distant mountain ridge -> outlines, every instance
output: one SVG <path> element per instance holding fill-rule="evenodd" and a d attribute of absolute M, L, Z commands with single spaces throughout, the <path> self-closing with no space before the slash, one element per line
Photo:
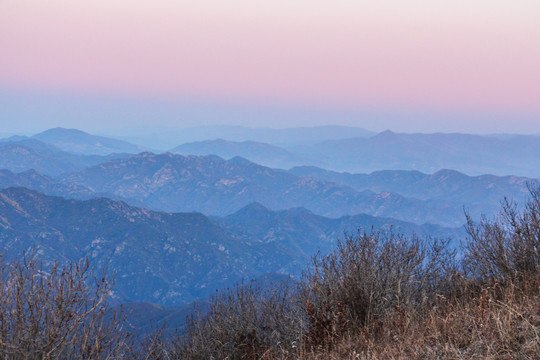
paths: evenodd
<path fill-rule="evenodd" d="M 393 231 L 406 234 L 415 234 L 421 237 L 434 236 L 457 240 L 465 235 L 464 228 L 447 228 L 430 224 L 418 225 L 390 218 L 372 216 L 364 214 L 334 218 L 330 218 L 317 215 L 304 208 L 297 208 L 279 211 L 272 211 L 258 203 L 252 203 L 233 214 L 219 218 L 214 218 L 221 226 L 241 235 L 247 239 L 258 239 L 264 242 L 276 241 L 309 257 L 320 250 L 324 253 L 329 251 L 335 246 L 337 239 L 343 239 L 345 232 L 353 236 L 359 228 L 369 232 L 373 228 L 374 230 Z"/>
<path fill-rule="evenodd" d="M 22 187 L 41 192 L 48 195 L 59 196 L 69 198 L 88 199 L 95 196 L 96 193 L 81 185 L 73 184 L 61 184 L 49 176 L 43 175 L 32 169 L 18 173 L 14 173 L 8 170 L 0 170 L 0 189 L 15 187 Z"/>
<path fill-rule="evenodd" d="M 489 176 L 471 177 L 452 170 L 443 170 L 429 176 L 416 171 L 382 171 L 369 174 L 357 174 L 337 173 L 313 167 L 298 167 L 287 171 L 271 169 L 238 157 L 227 161 L 215 156 L 190 156 L 144 153 L 135 155 L 115 155 L 107 157 L 75 155 L 54 150 L 49 156 L 64 167 L 61 176 L 43 176 L 39 173 L 22 173 L 4 172 L 0 179 L 0 187 L 23 186 L 50 194 L 82 199 L 98 196 L 103 196 L 125 201 L 132 205 L 171 212 L 186 211 L 199 211 L 209 215 L 228 215 L 253 202 L 259 202 L 272 209 L 277 210 L 304 207 L 320 215 L 334 217 L 364 213 L 376 216 L 390 217 L 420 224 L 427 222 L 456 226 L 462 224 L 464 208 L 474 216 L 494 214 L 499 208 L 499 203 L 505 195 L 518 201 L 527 197 L 527 182 L 536 180 L 527 178 Z M 50 172 L 56 168 L 47 163 L 47 158 L 38 150 L 36 159 L 25 155 L 12 163 L 16 169 L 25 170 L 35 164 Z M 0 152 L 5 147 L 0 144 Z M 108 161 L 115 156 L 120 158 Z"/>
<path fill-rule="evenodd" d="M 256 128 L 240 126 L 220 125 L 208 125 L 177 129 L 169 129 L 166 131 L 159 131 L 131 138 L 136 142 L 146 143 L 150 146 L 164 150 L 169 149 L 184 143 L 206 141 L 220 138 L 229 141 L 236 142 L 251 141 L 270 144 L 281 147 L 286 146 L 311 145 L 327 140 L 333 140 L 354 137 L 370 137 L 377 133 L 362 128 L 349 126 L 321 126 L 282 128 L 274 128 L 268 127 Z"/>
<path fill-rule="evenodd" d="M 226 158 L 239 156 L 270 167 L 285 168 L 309 165 L 342 172 L 367 173 L 383 170 L 415 170 L 427 173 L 434 173 L 443 169 L 453 169 L 469 175 L 493 174 L 499 176 L 513 175 L 540 178 L 540 137 L 536 135 L 477 135 L 454 133 L 411 134 L 395 133 L 388 130 L 375 135 L 361 128 L 324 126 L 286 129 L 248 128 L 229 126 L 211 126 L 172 131 L 166 135 L 171 138 L 177 137 L 173 152 L 200 155 L 216 155 Z M 33 136 L 32 140 L 41 140 L 62 150 L 75 154 L 93 154 L 103 155 L 115 153 L 139 153 L 150 149 L 116 139 L 92 135 L 73 129 L 54 128 Z M 13 136 L 7 139 L 1 139 L 0 144 L 28 141 L 27 137 Z M 9 168 L 18 171 L 22 169 Z"/>
<path fill-rule="evenodd" d="M 298 155 L 284 149 L 270 144 L 251 141 L 234 142 L 220 139 L 202 141 L 182 144 L 170 150 L 171 153 L 185 155 L 216 155 L 225 159 L 229 159 L 240 156 L 258 164 L 275 168 L 288 168 L 300 163 L 311 163 L 311 160 Z"/>
<path fill-rule="evenodd" d="M 80 155 L 62 151 L 55 146 L 33 139 L 26 139 L 14 142 L 0 142 L 0 169 L 6 169 L 15 172 L 19 172 L 33 169 L 45 175 L 54 176 L 93 165 L 113 159 L 129 156 L 125 154 L 112 154 L 107 156 L 91 155 Z"/>
<path fill-rule="evenodd" d="M 226 158 L 240 156 L 264 165 L 277 168 L 288 168 L 298 166 L 315 166 L 336 171 L 344 171 L 357 173 L 387 170 L 415 170 L 427 173 L 433 173 L 445 169 L 453 169 L 471 175 L 493 174 L 500 176 L 515 175 L 540 178 L 540 137 L 533 135 L 517 135 L 495 136 L 451 133 L 415 134 L 400 134 L 388 130 L 372 136 L 358 138 L 352 133 L 336 139 L 301 145 L 279 144 L 281 147 L 258 141 L 257 146 L 222 140 L 208 140 L 184 144 L 174 148 L 172 152 L 185 154 L 206 155 L 214 154 Z"/>
<path fill-rule="evenodd" d="M 167 153 L 163 154 L 142 153 L 128 158 L 115 160 L 63 175 L 60 182 L 78 184 L 97 192 L 128 200 L 132 199 L 149 208 L 171 212 L 196 210 L 209 215 L 228 215 L 253 202 L 259 202 L 272 209 L 285 209 L 297 207 L 304 207 L 323 216 L 338 217 L 343 215 L 365 213 L 377 216 L 392 217 L 421 224 L 427 222 L 439 223 L 450 226 L 463 224 L 462 206 L 442 201 L 435 202 L 412 199 L 388 192 L 377 194 L 368 191 L 358 192 L 348 187 L 312 178 L 305 178 L 259 165 L 242 158 L 234 158 L 227 161 L 215 156 L 184 156 Z"/>
<path fill-rule="evenodd" d="M 480 135 L 439 133 L 429 134 L 403 134 L 386 131 L 369 138 L 356 138 L 326 141 L 310 146 L 297 147 L 291 150 L 297 153 L 318 160 L 321 167 L 334 171 L 361 172 L 371 172 L 381 170 L 416 170 L 426 173 L 433 173 L 442 169 L 454 169 L 469 175 L 493 174 L 501 176 L 516 175 L 540 178 L 540 140 L 538 136 L 519 135 L 501 138 Z"/>
<path fill-rule="evenodd" d="M 55 146 L 61 150 L 72 153 L 88 155 L 107 155 L 115 153 L 138 153 L 150 150 L 149 149 L 139 145 L 132 144 L 128 142 L 112 138 L 93 135 L 87 133 L 76 129 L 68 129 L 59 127 L 50 129 L 35 135 L 32 138 Z"/>
<path fill-rule="evenodd" d="M 303 166 L 290 169 L 289 172 L 299 176 L 317 178 L 350 187 L 358 191 L 369 190 L 375 192 L 394 192 L 404 196 L 425 200 L 437 200 L 459 202 L 466 204 L 477 204 L 487 210 L 491 206 L 497 207 L 504 196 L 518 201 L 523 201 L 529 196 L 528 185 L 539 184 L 540 180 L 523 177 L 511 176 L 496 176 L 492 175 L 468 176 L 457 171 L 444 169 L 432 174 L 425 174 L 418 171 L 392 170 L 377 171 L 370 174 L 339 173 L 315 167 Z"/>

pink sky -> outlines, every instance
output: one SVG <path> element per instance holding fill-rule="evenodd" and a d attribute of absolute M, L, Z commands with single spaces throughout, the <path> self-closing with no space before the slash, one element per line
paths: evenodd
<path fill-rule="evenodd" d="M 273 0 L 250 1 L 244 0 L 197 1 L 147 0 L 86 1 L 80 0 L 1 0 L 0 5 L 0 87 L 4 89 L 25 89 L 46 91 L 66 91 L 175 98 L 196 97 L 238 101 L 259 101 L 295 104 L 326 104 L 332 106 L 381 106 L 540 113 L 540 0 L 453 0 L 368 1 L 356 0 Z"/>

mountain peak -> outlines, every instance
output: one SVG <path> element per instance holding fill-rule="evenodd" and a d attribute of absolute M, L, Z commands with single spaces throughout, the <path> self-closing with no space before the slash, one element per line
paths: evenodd
<path fill-rule="evenodd" d="M 236 214 L 241 213 L 252 213 L 256 212 L 263 213 L 272 212 L 266 207 L 258 202 L 253 202 L 245 206 L 238 211 L 237 210 Z"/>
<path fill-rule="evenodd" d="M 27 136 L 13 135 L 6 138 L 0 139 L 0 142 L 15 142 L 27 140 L 29 139 Z"/>
<path fill-rule="evenodd" d="M 314 213 L 305 207 L 295 207 L 284 211 L 287 213 L 295 215 L 314 215 Z"/>
<path fill-rule="evenodd" d="M 252 202 L 232 214 L 226 216 L 225 218 L 244 223 L 244 222 L 249 221 L 266 221 L 271 218 L 275 213 L 260 203 L 258 202 Z"/>
<path fill-rule="evenodd" d="M 34 135 L 33 137 L 36 138 L 55 136 L 91 136 L 91 135 L 83 131 L 76 129 L 71 129 L 60 127 L 55 127 Z"/>
<path fill-rule="evenodd" d="M 393 137 L 397 134 L 392 131 L 388 129 L 384 131 L 379 133 L 376 135 L 374 136 L 377 138 L 389 137 Z"/>
<path fill-rule="evenodd" d="M 445 179 L 452 177 L 454 178 L 459 177 L 463 177 L 463 178 L 467 177 L 466 175 L 456 170 L 450 169 L 441 169 L 432 175 L 434 178 Z"/>
<path fill-rule="evenodd" d="M 230 163 L 235 164 L 243 165 L 252 164 L 252 162 L 245 158 L 240 156 L 235 156 L 229 160 Z"/>
<path fill-rule="evenodd" d="M 64 151 L 81 154 L 94 155 L 107 155 L 113 153 L 138 153 L 146 149 L 138 145 L 129 143 L 122 140 L 89 134 L 83 131 L 76 129 L 69 129 L 58 127 L 41 132 L 31 137 L 55 146 Z"/>

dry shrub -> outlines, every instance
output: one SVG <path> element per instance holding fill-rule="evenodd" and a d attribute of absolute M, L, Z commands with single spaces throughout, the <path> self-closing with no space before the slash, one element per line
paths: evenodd
<path fill-rule="evenodd" d="M 165 335 L 163 331 L 159 329 L 157 329 L 142 339 L 136 348 L 133 349 L 130 359 L 147 360 L 170 360 L 184 358 L 186 357 L 180 357 L 180 349 L 182 345 L 181 338 L 178 333 Z"/>
<path fill-rule="evenodd" d="M 534 275 L 540 271 L 540 187 L 529 186 L 530 197 L 520 212 L 515 204 L 505 199 L 502 210 L 498 217 L 492 220 L 483 217 L 479 224 L 475 224 L 469 215 L 467 215 L 467 231 L 469 236 L 465 245 L 465 256 L 464 263 L 468 272 L 476 279 L 507 279 L 516 280 Z"/>
<path fill-rule="evenodd" d="M 288 284 L 284 283 L 276 287 L 266 288 L 255 282 L 247 284 L 241 283 L 233 288 L 216 294 L 210 301 L 210 308 L 208 313 L 200 316 L 196 314 L 189 318 L 185 335 L 169 352 L 176 358 L 195 359 L 244 359 L 275 358 L 276 356 L 294 352 L 303 331 L 299 307 L 295 305 L 294 294 Z"/>
<path fill-rule="evenodd" d="M 433 301 L 437 294 L 449 292 L 449 280 L 455 268 L 453 252 L 449 251 L 446 241 L 431 239 L 421 240 L 414 236 L 410 238 L 390 232 L 386 233 L 372 231 L 368 233 L 359 233 L 355 236 L 346 236 L 345 241 L 339 241 L 336 250 L 323 258 L 315 258 L 312 269 L 306 274 L 303 285 L 302 294 L 305 298 L 305 311 L 308 315 L 310 327 L 306 337 L 306 345 L 313 347 L 331 348 L 335 342 L 347 332 L 353 331 L 360 337 L 365 330 L 374 333 L 379 332 L 386 316 L 390 316 L 401 319 L 406 311 L 417 311 L 428 302 Z"/>
<path fill-rule="evenodd" d="M 94 278 L 94 286 L 89 285 L 92 275 L 92 269 L 87 261 L 71 263 L 61 268 L 57 262 L 45 270 L 40 262 L 24 257 L 19 261 L 7 262 L 0 258 L 0 358 L 5 359 L 106 359 L 121 358 L 127 349 L 127 336 L 122 330 L 122 319 L 107 313 L 107 298 L 111 289 L 111 284 L 104 273 L 98 278 Z"/>

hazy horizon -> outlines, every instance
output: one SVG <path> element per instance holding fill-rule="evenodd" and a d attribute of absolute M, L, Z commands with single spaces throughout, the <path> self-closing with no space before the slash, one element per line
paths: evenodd
<path fill-rule="evenodd" d="M 285 127 L 335 125 L 357 126 L 377 132 L 387 129 L 399 132 L 540 133 L 540 3 L 522 0 L 510 2 L 499 0 L 440 1 L 414 0 L 406 2 L 396 0 L 372 1 L 260 1 L 232 0 L 224 2 L 205 0 L 195 2 L 162 0 L 72 2 L 67 0 L 7 0 L 0 3 L 0 103 L 0 125 L 5 133 L 37 132 L 56 126 L 76 128 L 95 133 L 113 135 L 132 132 L 145 132 L 154 127 L 178 129 L 200 125 L 238 125 L 252 127 Z"/>
<path fill-rule="evenodd" d="M 388 130 L 403 133 L 437 133 L 504 134 L 540 134 L 540 116 L 531 114 L 472 112 L 429 109 L 355 108 L 343 108 L 315 105 L 310 106 L 294 104 L 247 103 L 189 99 L 181 100 L 148 98 L 110 97 L 94 95 L 6 91 L 0 90 L 0 123 L 3 135 L 30 135 L 55 127 L 73 128 L 98 135 L 117 136 L 135 136 L 147 133 L 191 128 L 201 126 L 238 126 L 250 128 L 267 128 L 280 129 L 301 127 L 340 126 L 359 127 L 376 133 Z"/>

